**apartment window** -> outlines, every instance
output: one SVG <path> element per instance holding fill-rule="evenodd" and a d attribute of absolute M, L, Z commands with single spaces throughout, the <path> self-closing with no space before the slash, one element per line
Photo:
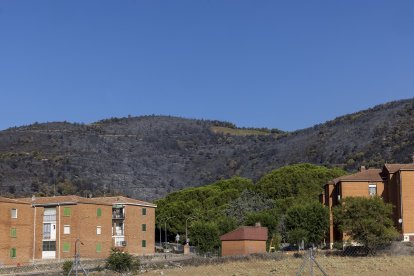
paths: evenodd
<path fill-rule="evenodd" d="M 71 208 L 69 207 L 64 207 L 64 209 L 63 216 L 67 217 L 71 216 Z"/>
<path fill-rule="evenodd" d="M 43 239 L 48 240 L 46 239 L 51 239 L 51 225 L 50 223 L 47 223 L 43 224 Z"/>
<path fill-rule="evenodd" d="M 101 217 L 102 215 L 102 210 L 103 209 L 99 208 L 97 210 L 97 217 Z"/>
<path fill-rule="evenodd" d="M 375 184 L 369 184 L 369 195 L 372 196 L 376 196 L 377 194 L 377 185 Z"/>
<path fill-rule="evenodd" d="M 70 234 L 71 230 L 70 225 L 64 225 L 64 227 L 63 231 L 64 229 L 63 233 L 66 234 Z"/>
<path fill-rule="evenodd" d="M 12 238 L 16 238 L 16 228 L 11 228 L 10 231 L 10 235 Z"/>
<path fill-rule="evenodd" d="M 146 224 L 142 224 L 142 231 L 146 231 Z"/>
<path fill-rule="evenodd" d="M 12 258 L 16 258 L 17 254 L 16 253 L 16 248 L 11 248 L 10 251 L 10 257 Z"/>
<path fill-rule="evenodd" d="M 142 247 L 146 247 L 146 240 L 142 240 Z"/>
<path fill-rule="evenodd" d="M 96 234 L 99 235 L 101 235 L 101 226 L 97 226 L 96 230 Z"/>
<path fill-rule="evenodd" d="M 42 248 L 43 251 L 56 251 L 56 241 L 43 241 Z"/>
<path fill-rule="evenodd" d="M 99 253 L 101 252 L 102 248 L 102 247 L 101 243 L 97 243 L 96 246 L 96 252 Z"/>
<path fill-rule="evenodd" d="M 11 210 L 11 218 L 13 219 L 17 219 L 17 209 L 13 208 Z"/>
<path fill-rule="evenodd" d="M 69 252 L 70 250 L 70 243 L 64 243 L 63 246 L 63 252 Z"/>
<path fill-rule="evenodd" d="M 147 212 L 146 208 L 142 208 L 142 215 L 146 215 L 146 210 Z"/>

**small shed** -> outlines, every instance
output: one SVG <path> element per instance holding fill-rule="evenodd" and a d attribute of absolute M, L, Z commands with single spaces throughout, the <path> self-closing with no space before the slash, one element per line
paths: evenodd
<path fill-rule="evenodd" d="M 266 253 L 266 242 L 268 238 L 268 231 L 267 227 L 263 227 L 262 228 L 260 224 L 256 224 L 256 226 L 243 226 L 221 236 L 220 238 L 222 245 L 222 256 L 240 255 L 244 255 L 256 253 Z"/>

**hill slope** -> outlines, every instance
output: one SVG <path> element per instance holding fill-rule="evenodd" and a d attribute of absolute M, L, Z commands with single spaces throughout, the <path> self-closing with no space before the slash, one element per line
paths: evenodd
<path fill-rule="evenodd" d="M 0 132 L 0 192 L 21 195 L 40 191 L 45 194 L 53 193 L 54 186 L 61 193 L 74 191 L 97 194 L 117 190 L 130 196 L 148 200 L 159 198 L 170 192 L 186 187 L 198 186 L 235 175 L 256 179 L 273 169 L 284 165 L 301 162 L 343 167 L 351 171 L 361 164 L 377 166 L 385 162 L 409 162 L 414 151 L 414 99 L 393 102 L 341 117 L 313 127 L 293 132 L 283 132 L 278 130 L 248 129 L 238 129 L 229 123 L 161 116 L 150 116 L 104 120 L 88 125 L 64 123 L 46 123 L 8 129 Z"/>

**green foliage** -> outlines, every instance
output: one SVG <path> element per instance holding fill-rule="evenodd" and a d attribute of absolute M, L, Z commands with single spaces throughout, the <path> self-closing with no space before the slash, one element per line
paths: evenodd
<path fill-rule="evenodd" d="M 231 231 L 235 230 L 238 226 L 239 225 L 237 222 L 235 218 L 229 217 L 221 217 L 215 222 L 217 225 L 219 230 L 219 234 L 222 235 Z"/>
<path fill-rule="evenodd" d="M 328 209 L 321 204 L 317 202 L 314 202 L 303 205 L 296 205 L 288 209 L 285 219 L 285 225 L 290 240 L 293 230 L 295 235 L 299 233 L 304 235 L 303 239 L 307 242 L 317 244 L 322 241 L 329 226 L 329 213 Z"/>
<path fill-rule="evenodd" d="M 127 253 L 115 248 L 112 248 L 109 256 L 106 260 L 106 267 L 110 270 L 118 272 L 123 272 L 130 271 L 139 266 L 139 262 L 134 260 L 131 254 Z"/>
<path fill-rule="evenodd" d="M 70 271 L 73 265 L 73 261 L 71 260 L 66 260 L 62 265 L 62 269 L 64 273 L 64 275 L 68 275 L 68 274 Z"/>
<path fill-rule="evenodd" d="M 219 229 L 216 223 L 208 222 L 196 221 L 190 225 L 190 239 L 192 243 L 198 246 L 201 253 L 210 252 L 215 248 L 216 248 L 220 245 L 219 234 Z"/>
<path fill-rule="evenodd" d="M 264 197 L 264 195 L 258 193 L 251 190 L 244 190 L 238 198 L 231 202 L 229 204 L 225 211 L 225 213 L 228 217 L 232 217 L 236 219 L 239 224 L 243 222 L 246 218 L 246 214 L 254 212 L 259 212 L 270 209 L 274 207 L 274 200 Z"/>
<path fill-rule="evenodd" d="M 252 212 L 248 214 L 244 223 L 245 225 L 252 226 L 256 224 L 254 223 L 260 222 L 261 226 L 266 227 L 268 228 L 268 232 L 269 242 L 273 236 L 277 234 L 277 231 L 279 214 L 276 209 L 270 209 L 272 210 L 268 210 L 259 212 Z"/>
<path fill-rule="evenodd" d="M 348 197 L 343 199 L 342 204 L 334 208 L 334 221 L 342 232 L 347 234 L 353 241 L 363 244 L 371 254 L 375 254 L 376 248 L 389 243 L 398 236 L 398 233 L 394 227 L 391 217 L 392 213 L 392 205 L 383 202 L 382 198 L 376 197 L 369 198 L 357 197 Z"/>
<path fill-rule="evenodd" d="M 296 228 L 291 230 L 287 233 L 289 243 L 298 245 L 298 247 L 302 240 L 306 243 L 308 242 L 308 236 L 309 232 L 307 230 L 300 228 Z"/>
<path fill-rule="evenodd" d="M 226 180 L 222 180 L 206 186 L 194 188 L 190 188 L 169 194 L 166 198 L 157 201 L 157 224 L 164 221 L 165 218 L 174 216 L 174 219 L 169 220 L 167 225 L 168 231 L 175 233 L 185 233 L 185 221 L 190 215 L 206 221 L 214 221 L 222 219 L 224 216 L 224 211 L 229 203 L 238 198 L 242 192 L 247 189 L 252 189 L 253 185 L 252 181 L 249 179 L 238 177 L 234 177 Z"/>
<path fill-rule="evenodd" d="M 322 191 L 323 185 L 327 183 L 328 181 L 345 174 L 345 171 L 335 168 L 330 169 L 322 166 L 317 166 L 305 163 L 301 164 L 298 164 L 287 166 L 277 169 L 262 177 L 258 183 L 256 189 L 269 197 L 275 199 L 283 199 L 289 197 L 299 198 L 307 201 L 312 200 L 317 200 L 319 195 Z"/>

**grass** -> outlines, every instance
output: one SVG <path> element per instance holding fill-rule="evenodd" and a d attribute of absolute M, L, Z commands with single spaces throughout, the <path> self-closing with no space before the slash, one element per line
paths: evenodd
<path fill-rule="evenodd" d="M 218 126 L 215 126 L 211 127 L 212 132 L 217 133 L 221 133 L 231 135 L 240 136 L 259 135 L 273 135 L 271 134 L 273 133 L 264 131 L 253 129 L 247 129 L 231 128 Z"/>
<path fill-rule="evenodd" d="M 242 275 L 295 275 L 304 259 L 287 256 L 278 260 L 267 260 L 253 259 L 241 261 L 234 261 L 226 263 L 197 266 L 185 266 L 152 270 L 148 271 L 145 275 L 163 275 L 167 276 L 182 275 L 227 275 L 231 276 Z M 328 275 L 365 275 L 369 276 L 390 275 L 411 275 L 414 270 L 414 256 L 400 256 L 392 257 L 388 256 L 376 257 L 331 257 L 319 256 L 316 259 Z M 303 275 L 309 275 L 309 264 L 307 262 Z M 314 267 L 314 275 L 322 275 L 315 266 Z"/>

